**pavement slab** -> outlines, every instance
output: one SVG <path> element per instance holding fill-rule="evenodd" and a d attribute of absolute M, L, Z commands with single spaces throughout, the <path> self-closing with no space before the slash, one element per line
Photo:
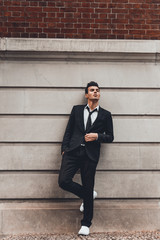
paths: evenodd
<path fill-rule="evenodd" d="M 26 234 L 14 235 L 10 235 L 6 237 L 5 237 L 1 240 L 160 240 L 160 231 L 137 231 L 135 232 L 112 232 L 96 233 L 92 233 L 88 236 L 84 236 L 75 234 Z"/>

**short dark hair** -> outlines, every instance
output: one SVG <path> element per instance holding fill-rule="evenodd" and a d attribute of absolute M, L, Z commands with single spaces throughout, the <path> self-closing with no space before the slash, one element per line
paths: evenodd
<path fill-rule="evenodd" d="M 97 86 L 99 89 L 98 83 L 97 83 L 93 81 L 92 81 L 88 83 L 85 89 L 85 94 L 89 93 L 88 92 L 88 88 L 92 86 Z"/>

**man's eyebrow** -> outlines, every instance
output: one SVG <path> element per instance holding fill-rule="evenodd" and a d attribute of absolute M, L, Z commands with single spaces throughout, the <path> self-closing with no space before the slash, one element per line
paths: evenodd
<path fill-rule="evenodd" d="M 90 88 L 90 90 L 95 90 L 93 89 L 99 90 L 99 88 Z"/>

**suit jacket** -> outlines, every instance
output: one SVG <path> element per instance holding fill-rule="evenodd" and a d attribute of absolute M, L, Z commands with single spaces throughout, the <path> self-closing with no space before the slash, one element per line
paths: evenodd
<path fill-rule="evenodd" d="M 65 132 L 63 139 L 61 150 L 61 152 L 69 152 L 75 149 L 81 145 L 81 143 L 85 143 L 86 152 L 89 158 L 95 162 L 98 162 L 100 153 L 100 147 L 101 143 L 111 143 L 114 139 L 113 132 L 113 128 L 112 117 L 110 112 L 100 107 L 99 108 L 98 115 L 95 121 L 90 128 L 87 133 L 98 133 L 98 139 L 94 141 L 89 142 L 85 142 L 84 137 L 86 133 L 84 125 L 84 107 L 87 105 L 78 105 L 74 106 L 71 112 L 70 116 Z"/>

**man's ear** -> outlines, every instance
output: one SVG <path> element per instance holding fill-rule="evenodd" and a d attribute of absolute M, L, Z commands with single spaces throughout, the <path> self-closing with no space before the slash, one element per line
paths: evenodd
<path fill-rule="evenodd" d="M 88 94 L 86 92 L 85 97 L 87 100 L 88 98 Z"/>

